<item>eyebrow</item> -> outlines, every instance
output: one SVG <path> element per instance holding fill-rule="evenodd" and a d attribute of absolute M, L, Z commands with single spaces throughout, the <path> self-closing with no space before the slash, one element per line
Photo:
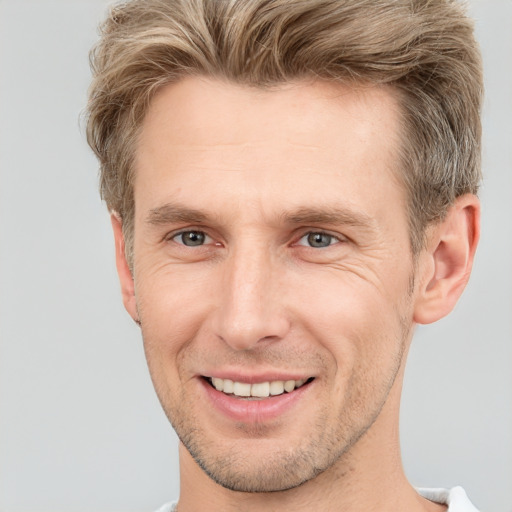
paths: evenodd
<path fill-rule="evenodd" d="M 148 224 L 157 226 L 159 225 L 170 224 L 178 222 L 193 223 L 201 223 L 206 221 L 208 217 L 205 213 L 199 210 L 189 208 L 178 204 L 167 203 L 158 207 L 151 209 L 146 220 Z"/>
<path fill-rule="evenodd" d="M 375 224 L 374 219 L 365 213 L 347 208 L 342 208 L 330 206 L 323 207 L 302 207 L 283 213 L 279 216 L 280 221 L 286 224 L 292 225 L 305 224 L 326 224 L 351 226 L 370 230 Z M 204 223 L 211 219 L 211 215 L 203 211 L 187 207 L 178 203 L 167 203 L 150 210 L 146 220 L 148 224 L 156 226 L 181 222 L 186 223 L 195 224 Z"/>
<path fill-rule="evenodd" d="M 352 209 L 325 206 L 321 208 L 311 208 L 303 207 L 283 215 L 285 222 L 292 224 L 322 224 L 345 225 L 356 227 L 369 229 L 373 227 L 375 223 L 372 217 L 362 212 L 352 210 Z"/>

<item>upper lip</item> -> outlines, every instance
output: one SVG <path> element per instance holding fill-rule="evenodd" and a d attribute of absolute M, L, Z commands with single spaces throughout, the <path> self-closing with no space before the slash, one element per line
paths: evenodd
<path fill-rule="evenodd" d="M 311 374 L 303 372 L 294 372 L 286 373 L 275 371 L 255 373 L 248 373 L 240 370 L 238 371 L 228 370 L 224 371 L 220 370 L 215 370 L 210 373 L 205 373 L 201 374 L 202 377 L 213 378 L 228 379 L 236 382 L 252 384 L 256 383 L 278 381 L 301 380 L 306 380 L 315 376 Z"/>

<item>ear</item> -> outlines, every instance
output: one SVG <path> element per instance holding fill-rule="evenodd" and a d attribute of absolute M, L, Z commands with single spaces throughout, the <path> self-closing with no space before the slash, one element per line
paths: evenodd
<path fill-rule="evenodd" d="M 414 312 L 414 319 L 416 323 L 425 324 L 434 322 L 442 318 L 451 312 L 462 293 L 469 279 L 480 234 L 480 203 L 477 197 L 471 194 L 467 194 L 458 198 L 442 222 L 432 227 L 427 233 L 427 249 L 419 256 L 418 267 L 419 287 L 417 294 Z"/>
<path fill-rule="evenodd" d="M 116 264 L 118 275 L 120 282 L 123 301 L 125 308 L 135 322 L 139 324 L 139 320 L 135 297 L 135 289 L 133 277 L 126 258 L 124 237 L 122 229 L 122 221 L 120 217 L 116 212 L 111 212 L 111 221 L 114 233 L 115 247 Z"/>

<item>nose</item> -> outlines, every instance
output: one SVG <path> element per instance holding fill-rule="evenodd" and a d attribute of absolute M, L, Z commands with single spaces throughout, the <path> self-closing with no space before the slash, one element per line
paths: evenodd
<path fill-rule="evenodd" d="M 265 342 L 273 342 L 282 339 L 289 330 L 290 326 L 283 300 L 284 293 L 279 265 L 274 262 L 267 247 L 254 248 L 254 243 L 248 247 L 237 248 L 223 263 L 224 269 L 220 293 L 220 301 L 215 313 L 214 327 L 216 335 L 232 348 L 236 350 L 251 350 Z"/>

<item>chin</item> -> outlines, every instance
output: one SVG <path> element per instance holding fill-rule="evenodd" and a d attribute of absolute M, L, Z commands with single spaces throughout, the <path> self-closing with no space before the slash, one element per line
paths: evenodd
<path fill-rule="evenodd" d="M 244 454 L 219 461 L 206 461 L 192 454 L 197 463 L 212 480 L 223 487 L 232 491 L 252 493 L 265 493 L 286 491 L 300 486 L 323 472 L 327 468 L 318 468 L 303 460 L 299 462 L 296 455 L 286 457 L 274 457 L 264 460 L 244 459 Z"/>
<path fill-rule="evenodd" d="M 275 438 L 259 438 L 232 440 L 223 444 L 207 435 L 199 429 L 180 429 L 184 425 L 176 424 L 175 429 L 182 443 L 196 463 L 213 481 L 226 489 L 239 492 L 256 493 L 281 492 L 296 488 L 313 479 L 336 464 L 357 439 L 347 439 L 330 429 L 318 430 L 315 435 L 301 436 L 299 440 L 287 439 L 287 446 L 283 446 L 286 441 Z"/>

